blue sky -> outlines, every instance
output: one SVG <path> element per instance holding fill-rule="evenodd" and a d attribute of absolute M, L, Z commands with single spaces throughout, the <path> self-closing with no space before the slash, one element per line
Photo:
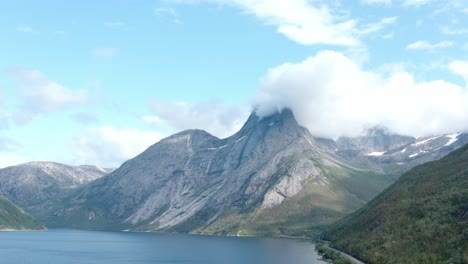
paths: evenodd
<path fill-rule="evenodd" d="M 373 125 L 385 125 L 395 132 L 419 136 L 468 130 L 468 5 L 467 1 L 407 0 L 316 1 L 298 0 L 285 1 L 273 0 L 176 0 L 154 1 L 132 0 L 106 1 L 32 1 L 18 0 L 0 2 L 0 167 L 35 160 L 49 160 L 72 164 L 95 164 L 103 166 L 116 166 L 171 133 L 190 128 L 204 129 L 220 137 L 228 136 L 238 129 L 255 106 L 260 114 L 266 115 L 283 107 L 291 107 L 300 122 L 315 135 L 335 138 L 342 135 L 354 135 Z"/>

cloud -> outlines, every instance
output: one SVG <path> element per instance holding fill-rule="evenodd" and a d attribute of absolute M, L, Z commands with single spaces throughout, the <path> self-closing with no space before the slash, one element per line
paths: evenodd
<path fill-rule="evenodd" d="M 392 4 L 392 0 L 361 0 L 360 2 L 363 4 L 383 4 L 388 5 Z"/>
<path fill-rule="evenodd" d="M 16 80 L 17 84 L 17 90 L 20 101 L 19 109 L 12 113 L 12 119 L 18 124 L 23 124 L 28 122 L 37 116 L 42 114 L 62 111 L 71 108 L 86 105 L 89 101 L 89 97 L 86 90 L 78 90 L 69 88 L 57 82 L 51 80 L 39 71 L 26 69 L 16 69 L 9 71 Z"/>
<path fill-rule="evenodd" d="M 98 47 L 100 48 L 95 48 L 93 51 L 94 56 L 102 58 L 112 58 L 118 55 L 120 51 L 118 48 L 110 47 Z"/>
<path fill-rule="evenodd" d="M 71 118 L 77 122 L 85 125 L 98 122 L 98 118 L 97 118 L 96 114 L 84 112 L 79 112 L 71 115 Z"/>
<path fill-rule="evenodd" d="M 451 72 L 462 77 L 468 84 L 468 61 L 461 61 L 457 60 L 459 61 L 454 61 L 449 64 L 449 68 Z"/>
<path fill-rule="evenodd" d="M 357 31 L 359 33 L 357 34 L 363 35 L 372 33 L 377 32 L 383 29 L 386 25 L 390 25 L 395 23 L 397 21 L 397 17 L 393 16 L 395 17 L 389 17 L 381 19 L 379 22 L 375 23 L 371 23 L 364 25 L 361 29 Z"/>
<path fill-rule="evenodd" d="M 102 126 L 95 128 L 89 129 L 77 136 L 71 146 L 72 151 L 76 154 L 78 160 L 74 163 L 85 164 L 97 164 L 102 166 L 111 167 L 119 166 L 125 161 L 139 154 L 151 145 L 159 141 L 162 137 L 161 135 L 155 132 L 147 131 L 142 131 L 131 128 L 118 128 L 110 126 Z"/>
<path fill-rule="evenodd" d="M 448 35 L 459 35 L 468 34 L 468 29 L 453 29 L 446 27 L 442 27 L 441 30 L 442 33 Z"/>
<path fill-rule="evenodd" d="M 159 127 L 164 124 L 176 131 L 188 129 L 203 129 L 212 134 L 221 138 L 229 136 L 238 131 L 245 121 L 250 111 L 236 106 L 227 105 L 214 101 L 202 102 L 191 104 L 183 102 L 163 102 L 155 100 L 151 104 L 151 109 L 154 115 L 144 117 L 145 122 L 154 124 Z"/>
<path fill-rule="evenodd" d="M 22 146 L 22 144 L 15 140 L 11 138 L 3 136 L 0 136 L 0 152 L 6 151 L 10 151 L 15 150 L 20 147 Z"/>
<path fill-rule="evenodd" d="M 54 112 L 63 110 L 70 107 L 81 106 L 89 102 L 89 97 L 86 90 L 74 90 L 66 87 L 61 84 L 51 80 L 39 71 L 35 70 L 21 69 L 16 69 L 11 72 L 16 79 L 18 85 L 18 89 L 22 102 L 22 111 L 26 114 L 36 115 L 42 113 Z"/>
<path fill-rule="evenodd" d="M 34 32 L 33 28 L 29 26 L 20 25 L 16 27 L 16 31 L 24 33 L 32 33 Z"/>
<path fill-rule="evenodd" d="M 442 48 L 446 48 L 454 46 L 454 43 L 450 41 L 442 41 L 438 43 L 432 44 L 426 41 L 417 41 L 408 45 L 407 45 L 406 49 L 409 50 L 433 50 Z"/>
<path fill-rule="evenodd" d="M 32 160 L 33 159 L 28 158 L 28 157 L 17 154 L 9 154 L 1 153 L 0 151 L 0 168 L 4 168 L 10 166 L 16 165 L 28 162 Z"/>
<path fill-rule="evenodd" d="M 231 5 L 242 9 L 245 13 L 253 15 L 268 25 L 276 26 L 278 32 L 284 35 L 295 42 L 305 45 L 325 44 L 343 46 L 356 46 L 361 44 L 355 33 L 357 21 L 353 19 L 346 19 L 338 15 L 333 15 L 339 10 L 332 10 L 322 2 L 320 6 L 313 1 L 301 0 L 292 0 L 288 1 L 280 0 L 202 0 L 198 1 L 194 0 L 172 0 L 172 2 L 181 3 L 193 3 L 202 2 Z"/>
<path fill-rule="evenodd" d="M 12 153 L 23 147 L 23 145 L 19 142 L 9 137 L 1 136 L 0 137 L 0 168 L 3 168 L 8 166 L 15 165 L 26 162 L 32 160 L 24 156 Z"/>
<path fill-rule="evenodd" d="M 125 22 L 119 21 L 107 21 L 109 22 L 104 22 L 104 26 L 110 28 L 120 28 L 125 26 L 126 24 Z"/>
<path fill-rule="evenodd" d="M 0 130 L 7 129 L 9 126 L 9 122 L 8 118 L 4 104 L 4 95 L 1 89 L 0 91 Z"/>
<path fill-rule="evenodd" d="M 159 7 L 154 9 L 154 12 L 157 16 L 162 17 L 170 17 L 175 24 L 180 24 L 180 25 L 184 24 L 178 17 L 176 10 L 174 8 L 166 7 Z"/>
<path fill-rule="evenodd" d="M 291 108 L 295 114 L 299 123 L 307 127 L 313 135 L 334 138 L 345 135 L 350 136 L 361 134 L 366 128 L 378 125 L 387 126 L 392 132 L 416 136 L 464 131 L 468 131 L 468 91 L 457 85 L 440 80 L 427 82 L 417 82 L 411 74 L 403 71 L 390 73 L 390 75 L 363 70 L 359 65 L 341 53 L 330 51 L 323 51 L 299 63 L 286 63 L 269 70 L 266 76 L 261 80 L 258 91 L 253 103 L 259 115 L 265 116 L 284 108 Z"/>
<path fill-rule="evenodd" d="M 434 0 L 404 0 L 403 3 L 404 6 L 422 6 L 428 4 Z"/>
<path fill-rule="evenodd" d="M 393 39 L 394 37 L 394 33 L 392 32 L 393 33 L 389 33 L 382 36 L 383 39 L 388 39 L 386 40 L 390 39 Z"/>

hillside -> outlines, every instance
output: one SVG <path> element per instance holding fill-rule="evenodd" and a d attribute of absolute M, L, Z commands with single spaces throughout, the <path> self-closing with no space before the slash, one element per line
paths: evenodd
<path fill-rule="evenodd" d="M 7 199 L 4 196 L 0 195 L 0 230 L 38 230 L 46 228 L 37 221 L 30 215 Z"/>
<path fill-rule="evenodd" d="M 402 176 L 398 181 L 358 211 L 335 224 L 325 233 L 324 237 L 331 240 L 332 246 L 350 254 L 358 257 L 368 263 L 468 263 L 468 144 L 441 159 L 418 166 Z"/>

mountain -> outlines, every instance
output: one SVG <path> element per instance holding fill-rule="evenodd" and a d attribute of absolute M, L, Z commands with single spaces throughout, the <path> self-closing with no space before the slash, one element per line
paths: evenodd
<path fill-rule="evenodd" d="M 373 129 L 363 137 L 334 140 L 314 137 L 297 123 L 291 110 L 286 109 L 270 116 L 261 118 L 254 111 L 240 131 L 228 138 L 220 139 L 202 130 L 187 130 L 168 137 L 155 144 L 108 175 L 72 189 L 68 188 L 56 199 L 48 199 L 44 201 L 27 200 L 25 208 L 50 227 L 66 227 L 92 229 L 131 230 L 153 230 L 231 235 L 266 235 L 270 236 L 289 235 L 299 236 L 320 234 L 321 228 L 358 209 L 395 181 L 403 171 L 418 164 L 419 159 L 414 159 L 405 166 L 384 159 L 393 151 L 416 144 L 418 139 L 393 134 L 382 128 Z M 434 149 L 425 153 L 429 158 L 443 149 Z M 459 135 L 450 147 L 457 147 L 462 140 Z M 380 151 L 382 155 L 367 155 Z"/>
<path fill-rule="evenodd" d="M 454 151 L 442 159 L 418 166 L 402 176 L 398 181 L 361 209 L 335 224 L 325 233 L 325 237 L 331 240 L 333 246 L 360 258 L 367 263 L 468 263 L 468 144 Z M 419 141 L 413 146 L 416 147 L 434 140 L 440 140 L 448 136 L 442 136 L 425 141 Z M 457 139 L 454 135 L 449 138 Z M 444 146 L 451 145 L 451 141 Z"/>
<path fill-rule="evenodd" d="M 411 137 L 395 134 L 382 127 L 370 128 L 366 135 L 352 138 L 346 137 L 339 138 L 336 142 L 336 154 L 348 160 L 354 164 L 364 164 L 391 175 L 400 175 L 418 165 L 431 161 L 439 159 L 456 149 L 468 143 L 468 133 L 458 133 L 419 138 L 418 139 Z"/>
<path fill-rule="evenodd" d="M 61 193 L 65 190 L 73 188 L 90 182 L 99 178 L 112 171 L 112 169 L 106 169 L 95 166 L 90 166 L 86 165 L 80 166 L 72 166 L 51 162 L 31 162 L 23 164 L 0 169 L 0 194 L 5 196 L 15 203 L 29 210 L 40 210 L 39 204 L 46 202 L 55 202 Z"/>
<path fill-rule="evenodd" d="M 36 230 L 45 229 L 45 227 L 34 219 L 33 217 L 4 197 L 4 196 L 0 195 L 0 231 L 5 230 Z"/>
<path fill-rule="evenodd" d="M 181 132 L 160 141 L 110 174 L 75 190 L 67 199 L 67 203 L 53 206 L 48 210 L 40 212 L 40 219 L 53 226 L 99 229 L 159 230 L 236 235 L 273 235 L 290 234 L 316 233 L 318 227 L 328 224 L 359 208 L 393 182 L 392 178 L 371 168 L 354 166 L 333 152 L 331 140 L 313 138 L 308 130 L 298 125 L 292 112 L 287 109 L 271 116 L 262 118 L 253 113 L 239 132 L 225 139 L 219 139 L 202 130 L 190 130 Z"/>

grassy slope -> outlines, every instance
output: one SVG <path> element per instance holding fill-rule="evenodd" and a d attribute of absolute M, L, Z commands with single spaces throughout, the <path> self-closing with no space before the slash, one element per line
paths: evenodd
<path fill-rule="evenodd" d="M 44 229 L 45 227 L 38 222 L 30 215 L 25 212 L 3 196 L 0 195 L 0 229 L 29 230 L 33 230 Z"/>
<path fill-rule="evenodd" d="M 404 175 L 393 185 L 364 207 L 353 214 L 332 226 L 325 234 L 326 238 L 331 239 L 332 245 L 369 263 L 468 263 L 468 144 L 438 161 L 430 162 L 415 168 Z"/>

